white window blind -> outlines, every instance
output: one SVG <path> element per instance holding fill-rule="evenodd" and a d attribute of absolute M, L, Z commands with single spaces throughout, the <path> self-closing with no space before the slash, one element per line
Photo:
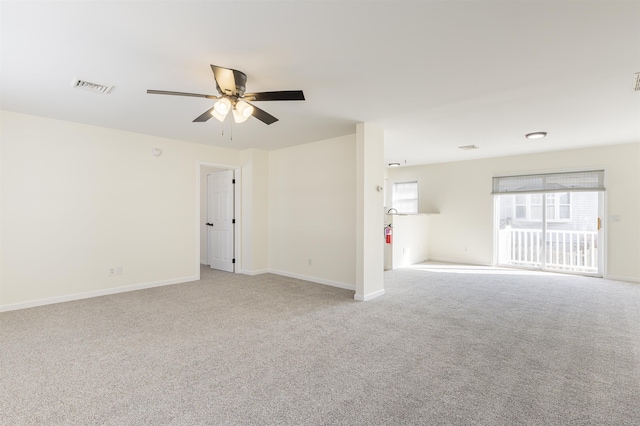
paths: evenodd
<path fill-rule="evenodd" d="M 498 177 L 493 177 L 493 194 L 559 192 L 592 191 L 604 191 L 604 170 L 596 170 L 594 171 L 589 171 L 558 173 L 514 176 Z"/>
<path fill-rule="evenodd" d="M 400 213 L 418 213 L 418 184 L 417 180 L 412 182 L 398 182 L 393 184 L 392 203 L 392 207 L 396 209 Z"/>

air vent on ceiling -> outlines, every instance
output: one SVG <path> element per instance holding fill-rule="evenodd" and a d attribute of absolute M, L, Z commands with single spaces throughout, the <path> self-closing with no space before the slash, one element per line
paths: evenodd
<path fill-rule="evenodd" d="M 467 145 L 463 146 L 459 146 L 458 148 L 462 150 L 473 150 L 478 149 L 478 146 L 474 145 Z"/>
<path fill-rule="evenodd" d="M 114 86 L 113 85 L 109 86 L 98 83 L 91 82 L 79 79 L 75 76 L 71 84 L 72 87 L 96 93 L 103 94 L 108 94 Z"/>
<path fill-rule="evenodd" d="M 635 73 L 634 78 L 633 91 L 640 91 L 640 71 L 639 73 Z"/>

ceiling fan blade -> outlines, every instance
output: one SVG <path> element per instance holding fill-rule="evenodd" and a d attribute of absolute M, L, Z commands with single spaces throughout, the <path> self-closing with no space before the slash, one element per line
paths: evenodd
<path fill-rule="evenodd" d="M 213 107 L 209 109 L 202 114 L 200 116 L 193 120 L 193 122 L 204 122 L 208 121 L 212 117 L 211 113 L 214 108 Z"/>
<path fill-rule="evenodd" d="M 253 108 L 254 108 L 252 116 L 254 117 L 268 125 L 272 124 L 277 121 L 278 121 L 278 119 L 265 111 L 259 108 L 254 105 L 250 104 Z"/>
<path fill-rule="evenodd" d="M 147 90 L 147 94 L 154 94 L 173 95 L 182 96 L 193 97 L 197 97 L 211 99 L 218 99 L 218 97 L 213 95 L 198 94 L 181 92 L 168 91 L 158 90 Z"/>
<path fill-rule="evenodd" d="M 211 65 L 212 71 L 213 71 L 217 89 L 220 94 L 224 95 L 240 97 L 244 95 L 246 84 L 247 75 L 240 71 L 221 67 L 213 65 Z"/>
<path fill-rule="evenodd" d="M 244 98 L 253 101 L 300 101 L 305 100 L 305 98 L 302 90 L 291 90 L 289 91 L 277 91 L 265 92 L 249 93 L 244 95 Z"/>

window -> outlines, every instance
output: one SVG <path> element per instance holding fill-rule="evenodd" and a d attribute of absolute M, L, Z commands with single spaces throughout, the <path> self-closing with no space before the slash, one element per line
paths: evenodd
<path fill-rule="evenodd" d="M 542 200 L 543 194 L 517 194 L 515 196 L 513 217 L 518 221 L 525 221 L 538 222 L 542 221 Z M 568 191 L 563 193 L 548 193 L 543 195 L 546 196 L 546 220 L 549 222 L 567 222 L 571 220 L 571 195 Z"/>
<path fill-rule="evenodd" d="M 392 207 L 396 209 L 400 213 L 418 213 L 418 184 L 417 180 L 412 182 L 398 182 L 393 184 L 392 203 Z"/>
<path fill-rule="evenodd" d="M 503 214 L 507 214 L 510 221 L 533 222 L 542 222 L 542 209 L 546 207 L 545 215 L 547 222 L 562 222 L 569 223 L 572 219 L 572 199 L 576 197 L 576 215 L 580 216 L 580 193 L 585 193 L 604 191 L 604 170 L 594 170 L 590 171 L 583 171 L 528 175 L 497 177 L 493 177 L 493 190 L 492 194 L 504 197 Z"/>

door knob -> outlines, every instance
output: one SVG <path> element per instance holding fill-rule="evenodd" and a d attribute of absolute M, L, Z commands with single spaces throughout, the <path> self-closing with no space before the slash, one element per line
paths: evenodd
<path fill-rule="evenodd" d="M 212 223 L 208 223 L 207 221 L 206 225 L 209 226 L 213 226 L 213 224 Z"/>

